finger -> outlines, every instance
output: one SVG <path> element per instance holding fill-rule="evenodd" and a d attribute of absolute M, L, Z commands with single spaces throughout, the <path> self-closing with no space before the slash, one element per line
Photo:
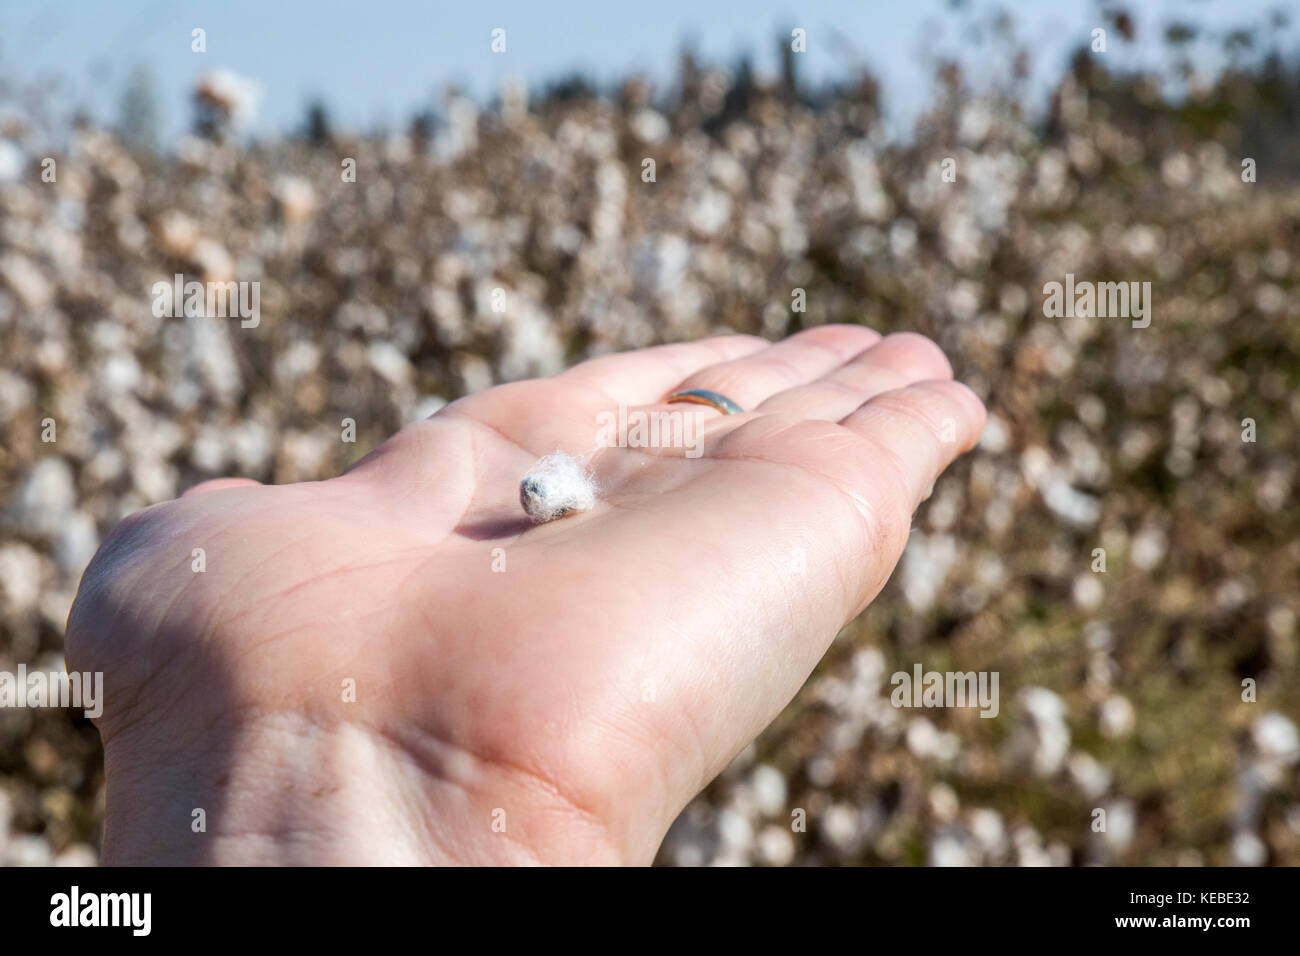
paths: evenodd
<path fill-rule="evenodd" d="M 838 421 L 876 395 L 922 381 L 952 378 L 952 369 L 941 349 L 928 338 L 915 333 L 905 332 L 888 335 L 844 365 L 813 382 L 773 394 L 754 410 L 762 412 L 788 414 L 807 419 Z"/>
<path fill-rule="evenodd" d="M 180 497 L 184 497 L 231 488 L 241 487 L 260 486 L 261 482 L 249 478 L 233 477 L 223 477 L 202 482 L 186 490 Z"/>
<path fill-rule="evenodd" d="M 578 381 L 598 389 L 614 402 L 629 405 L 641 405 L 654 403 L 676 384 L 700 369 L 726 362 L 771 348 L 770 343 L 757 336 L 730 334 L 706 338 L 695 342 L 670 344 L 597 357 L 581 363 L 557 376 L 561 380 Z"/>
<path fill-rule="evenodd" d="M 869 496 L 882 504 L 886 513 L 910 515 L 929 494 L 937 477 L 956 457 L 976 445 L 984 426 L 986 413 L 983 404 L 967 386 L 951 380 L 924 381 L 878 395 L 841 420 L 840 425 L 871 442 L 878 467 L 872 468 L 864 479 L 870 483 Z"/>
<path fill-rule="evenodd" d="M 678 383 L 670 392 L 678 392 L 690 389 L 705 389 L 721 393 L 749 411 L 774 394 L 810 382 L 840 367 L 879 341 L 879 333 L 861 326 L 847 325 L 827 325 L 801 331 L 768 348 L 743 357 L 704 368 Z"/>

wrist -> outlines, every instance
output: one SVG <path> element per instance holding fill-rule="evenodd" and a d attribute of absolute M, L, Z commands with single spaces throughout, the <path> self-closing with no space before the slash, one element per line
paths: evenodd
<path fill-rule="evenodd" d="M 602 827 L 549 792 L 539 781 L 424 740 L 413 743 L 346 722 L 324 728 L 300 714 L 281 713 L 212 725 L 183 746 L 151 739 L 150 729 L 139 726 L 115 735 L 105 746 L 107 790 L 103 861 L 109 865 L 445 865 L 612 864 L 623 861 Z"/>

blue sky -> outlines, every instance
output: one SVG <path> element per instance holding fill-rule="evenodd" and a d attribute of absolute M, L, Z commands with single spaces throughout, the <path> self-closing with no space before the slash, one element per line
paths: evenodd
<path fill-rule="evenodd" d="M 967 28 L 974 12 L 1003 8 L 1012 14 L 1036 62 L 1036 87 L 1044 90 L 1068 54 L 1100 21 L 1098 0 L 969 0 L 955 13 L 949 0 L 652 0 L 565 0 L 492 3 L 395 0 L 293 2 L 289 0 L 122 0 L 90 2 L 59 0 L 0 0 L 0 75 L 30 82 L 57 76 L 64 80 L 60 102 L 84 105 L 100 120 L 115 119 L 126 73 L 138 62 L 151 68 L 160 95 L 163 131 L 170 136 L 190 123 L 189 92 L 201 72 L 224 67 L 260 82 L 264 96 L 255 131 L 263 134 L 300 125 L 307 100 L 318 95 L 327 102 L 337 123 L 353 129 L 403 123 L 417 109 L 428 107 L 443 84 L 454 81 L 481 99 L 491 96 L 508 74 L 534 85 L 578 69 L 604 83 L 635 70 L 666 82 L 684 39 L 707 58 L 728 64 L 747 50 L 761 71 L 776 69 L 776 35 L 798 25 L 807 31 L 809 48 L 799 65 L 812 81 L 843 74 L 849 62 L 839 36 L 883 79 L 891 116 L 906 123 L 930 97 L 932 76 L 925 59 L 934 54 L 957 55 L 976 76 L 1002 70 L 1002 60 L 971 42 Z M 1113 56 L 1150 65 L 1160 61 L 1159 29 L 1170 19 L 1187 19 L 1213 28 L 1266 23 L 1269 11 L 1288 5 L 1282 0 L 1131 0 L 1123 4 L 1138 20 L 1141 43 L 1125 49 L 1112 37 Z M 506 28 L 508 49 L 503 56 L 489 52 L 492 28 Z M 195 26 L 207 30 L 207 53 L 190 52 L 190 31 Z M 1283 41 L 1296 48 L 1297 24 L 1292 23 Z"/>

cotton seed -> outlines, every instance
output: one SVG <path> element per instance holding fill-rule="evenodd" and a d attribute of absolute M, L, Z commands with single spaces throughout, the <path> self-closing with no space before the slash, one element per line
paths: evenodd
<path fill-rule="evenodd" d="M 535 523 L 547 522 L 576 511 L 590 510 L 595 504 L 597 490 L 594 479 L 580 461 L 559 450 L 540 459 L 520 482 L 520 501 L 525 511 Z"/>

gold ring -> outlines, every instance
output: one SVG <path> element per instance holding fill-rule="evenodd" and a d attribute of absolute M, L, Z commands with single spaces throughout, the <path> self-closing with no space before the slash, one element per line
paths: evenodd
<path fill-rule="evenodd" d="M 673 394 L 666 399 L 665 403 L 683 402 L 710 406 L 725 414 L 741 414 L 744 410 L 734 401 L 719 393 L 704 389 L 691 389 Z"/>

